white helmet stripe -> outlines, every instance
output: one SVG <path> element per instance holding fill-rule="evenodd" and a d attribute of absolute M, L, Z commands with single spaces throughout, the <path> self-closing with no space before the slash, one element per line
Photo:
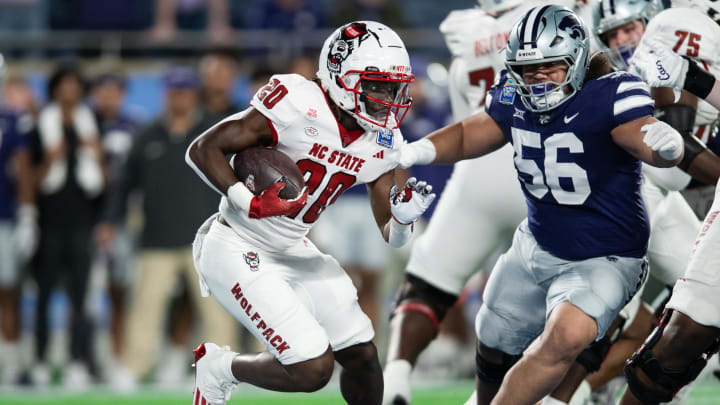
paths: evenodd
<path fill-rule="evenodd" d="M 543 7 L 538 7 L 534 8 L 528 16 L 525 23 L 523 41 L 523 49 L 529 49 L 537 47 L 536 40 L 538 33 L 541 18 L 544 12 L 549 6 L 545 6 Z M 528 22 L 532 23 L 528 27 Z"/>

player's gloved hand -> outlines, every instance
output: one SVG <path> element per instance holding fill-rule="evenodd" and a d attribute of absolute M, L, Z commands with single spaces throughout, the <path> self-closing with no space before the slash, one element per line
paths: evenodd
<path fill-rule="evenodd" d="M 683 89 L 689 66 L 689 61 L 677 54 L 661 43 L 653 39 L 647 38 L 642 41 L 641 46 L 638 46 L 630 60 L 630 72 L 642 77 L 651 87 L 672 87 L 675 91 L 675 98 L 679 100 L 680 90 Z"/>
<path fill-rule="evenodd" d="M 253 195 L 242 182 L 238 182 L 227 189 L 227 196 L 230 203 L 237 208 L 248 212 L 248 217 L 257 219 L 274 216 L 292 215 L 296 213 L 306 204 L 308 196 L 307 191 L 307 187 L 304 187 L 300 194 L 294 199 L 287 199 L 281 198 L 278 194 L 287 184 L 279 180 L 259 195 Z"/>
<path fill-rule="evenodd" d="M 407 180 L 404 188 L 401 191 L 395 184 L 390 191 L 390 198 L 391 212 L 394 220 L 403 225 L 407 225 L 416 221 L 418 217 L 424 213 L 436 197 L 436 194 L 432 193 L 432 186 L 423 181 L 418 181 L 413 176 Z"/>
<path fill-rule="evenodd" d="M 644 133 L 643 142 L 654 151 L 658 151 L 659 156 L 666 160 L 674 160 L 681 156 L 684 149 L 682 135 L 666 122 L 658 121 L 651 124 L 644 125 L 640 131 Z"/>
<path fill-rule="evenodd" d="M 436 154 L 436 150 L 434 145 L 427 137 L 414 142 L 403 144 L 400 149 L 400 155 L 398 161 L 398 165 L 402 168 L 408 168 L 414 165 L 419 165 L 430 164 L 435 160 Z"/>
<path fill-rule="evenodd" d="M 248 213 L 250 218 L 261 218 L 275 216 L 291 215 L 296 213 L 305 206 L 308 196 L 306 187 L 304 187 L 300 194 L 295 199 L 284 199 L 279 196 L 279 192 L 285 187 L 286 183 L 278 181 L 260 194 L 252 199 Z"/>
<path fill-rule="evenodd" d="M 25 262 L 31 258 L 37 247 L 39 239 L 39 229 L 37 221 L 38 214 L 35 206 L 27 204 L 22 204 L 17 211 L 17 221 L 14 233 L 14 242 L 16 251 L 20 259 Z"/>

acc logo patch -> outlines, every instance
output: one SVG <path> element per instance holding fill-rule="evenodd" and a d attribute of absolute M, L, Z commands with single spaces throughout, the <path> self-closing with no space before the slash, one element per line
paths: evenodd
<path fill-rule="evenodd" d="M 377 137 L 376 142 L 380 145 L 388 148 L 392 148 L 393 146 L 393 135 L 394 135 L 392 130 L 382 130 L 377 132 Z"/>
<path fill-rule="evenodd" d="M 503 104 L 507 104 L 510 105 L 514 104 L 514 99 L 516 92 L 516 85 L 512 79 L 508 79 L 503 87 L 498 101 Z"/>
<path fill-rule="evenodd" d="M 305 134 L 309 136 L 314 137 L 318 135 L 318 131 L 316 128 L 312 127 L 305 127 L 304 130 Z"/>
<path fill-rule="evenodd" d="M 259 256 L 257 252 L 253 252 L 249 251 L 248 252 L 243 254 L 243 256 L 251 271 L 257 271 L 259 268 L 259 262 L 260 264 Z"/>

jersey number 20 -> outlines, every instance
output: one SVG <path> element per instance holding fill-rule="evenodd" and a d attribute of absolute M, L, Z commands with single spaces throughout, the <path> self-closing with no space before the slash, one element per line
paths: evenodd
<path fill-rule="evenodd" d="M 341 172 L 336 172 L 330 177 L 326 186 L 320 192 L 312 205 L 307 210 L 302 218 L 304 223 L 311 223 L 315 222 L 326 207 L 334 203 L 341 194 L 355 183 L 357 177 Z M 313 196 L 322 182 L 326 174 L 327 170 L 325 166 L 309 159 L 302 159 L 296 163 L 306 179 L 306 183 L 308 194 Z M 293 215 L 289 215 L 290 218 L 295 218 L 301 210 Z"/>
<path fill-rule="evenodd" d="M 546 139 L 541 146 L 541 133 L 515 128 L 511 128 L 515 154 L 514 159 L 517 170 L 531 178 L 520 176 L 527 190 L 539 200 L 549 191 L 558 203 L 568 205 L 582 205 L 589 196 L 591 192 L 586 170 L 575 163 L 557 161 L 557 152 L 559 148 L 567 148 L 573 154 L 584 152 L 583 144 L 573 132 L 556 133 Z M 534 160 L 523 158 L 523 147 L 530 148 L 545 149 L 545 156 L 542 170 Z M 562 188 L 560 184 L 560 178 L 570 178 L 574 191 L 569 191 Z"/>

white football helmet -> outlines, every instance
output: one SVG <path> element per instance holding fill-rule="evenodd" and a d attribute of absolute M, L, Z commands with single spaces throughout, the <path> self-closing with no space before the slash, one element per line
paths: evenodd
<path fill-rule="evenodd" d="M 478 0 L 478 4 L 482 10 L 490 14 L 496 14 L 522 4 L 524 0 Z"/>
<path fill-rule="evenodd" d="M 390 28 L 380 23 L 371 21 L 359 21 L 347 24 L 334 31 L 325 41 L 320 54 L 318 75 L 324 88 L 335 103 L 356 118 L 360 126 L 367 131 L 376 131 L 398 128 L 410 106 L 409 85 L 414 79 L 411 70 L 408 53 L 400 37 Z"/>

